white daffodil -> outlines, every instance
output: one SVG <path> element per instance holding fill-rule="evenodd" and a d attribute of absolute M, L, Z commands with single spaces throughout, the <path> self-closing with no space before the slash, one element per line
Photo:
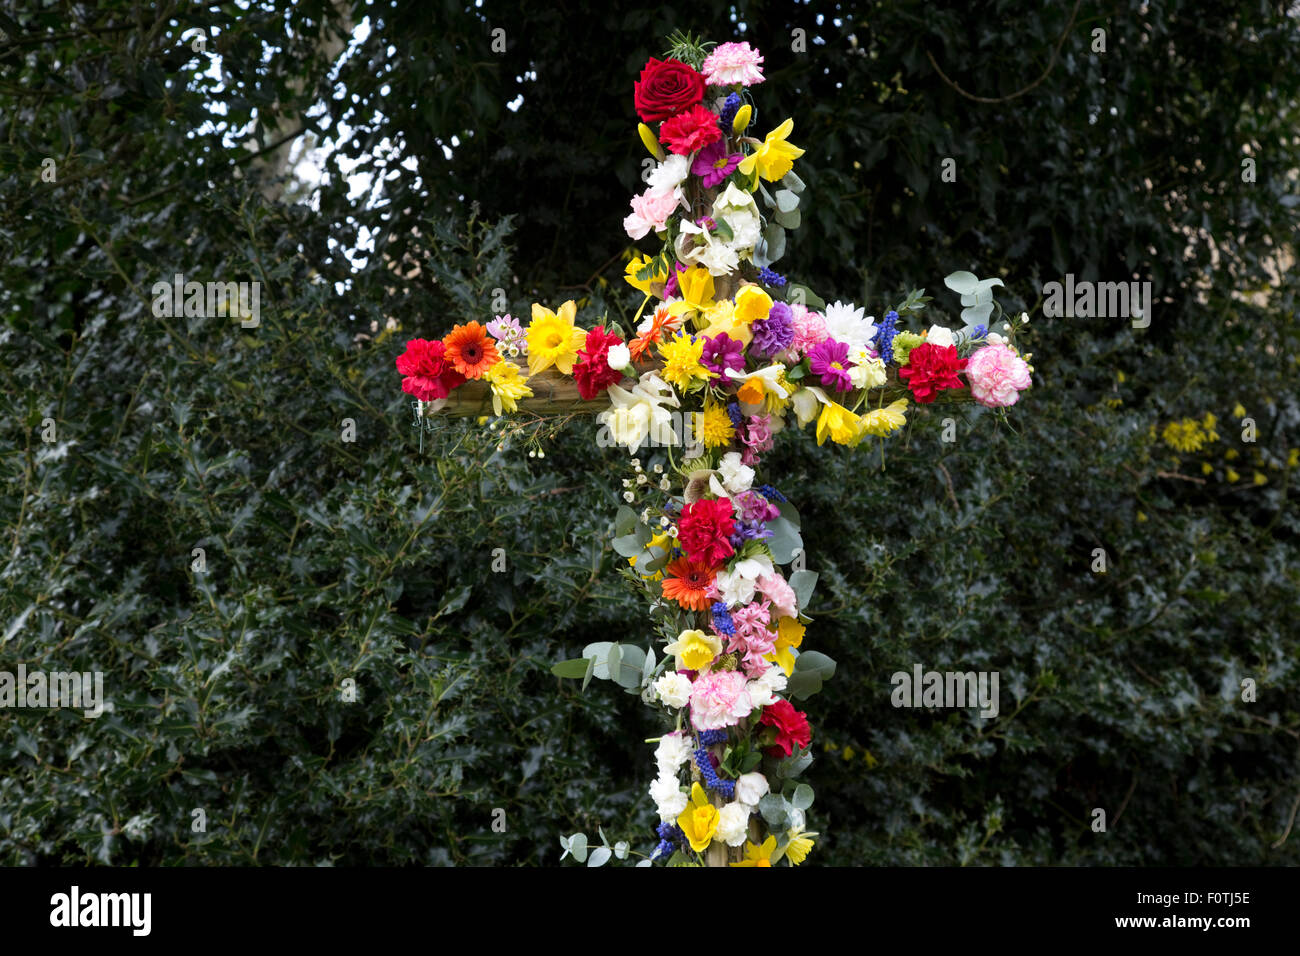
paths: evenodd
<path fill-rule="evenodd" d="M 616 443 L 627 447 L 634 453 L 648 439 L 656 445 L 678 445 L 680 440 L 672 426 L 673 416 L 663 405 L 679 407 L 680 403 L 672 387 L 653 373 L 646 373 L 632 390 L 627 390 L 617 385 L 611 385 L 608 390 L 612 408 L 597 415 L 597 421 L 606 427 Z"/>
<path fill-rule="evenodd" d="M 854 388 L 862 389 L 882 387 L 887 380 L 885 364 L 880 358 L 871 356 L 867 349 L 863 348 L 850 349 L 849 359 L 855 364 L 849 371 L 850 380 Z"/>
<path fill-rule="evenodd" d="M 806 386 L 795 391 L 792 401 L 796 416 L 800 426 L 805 426 L 814 420 L 820 413 L 820 404 L 831 404 L 825 392 L 821 388 L 814 386 Z"/>
<path fill-rule="evenodd" d="M 761 387 L 764 393 L 771 392 L 781 398 L 789 397 L 789 392 L 781 385 L 779 378 L 785 371 L 784 364 L 776 363 L 768 367 L 751 372 L 739 371 L 729 368 L 725 370 L 727 377 L 747 385 L 753 384 L 757 387 Z"/>

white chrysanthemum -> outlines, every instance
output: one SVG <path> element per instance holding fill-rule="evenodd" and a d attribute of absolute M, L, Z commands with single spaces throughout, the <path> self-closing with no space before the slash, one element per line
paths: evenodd
<path fill-rule="evenodd" d="M 657 777 L 650 786 L 649 793 L 656 806 L 661 820 L 665 822 L 674 822 L 685 809 L 688 803 L 688 796 L 682 792 L 679 782 L 674 775 Z"/>
<path fill-rule="evenodd" d="M 672 672 L 663 675 L 655 681 L 653 685 L 659 700 L 671 707 L 680 709 L 685 706 L 689 699 L 691 688 L 691 681 L 683 674 Z"/>
<path fill-rule="evenodd" d="M 752 807 L 757 805 L 760 801 L 770 790 L 769 782 L 763 774 L 756 772 L 741 775 L 736 781 L 735 796 L 736 801 Z"/>
<path fill-rule="evenodd" d="M 853 348 L 866 348 L 875 334 L 876 328 L 872 321 L 872 317 L 864 317 L 864 309 L 838 301 L 826 307 L 823 314 L 823 321 L 830 337 Z"/>
<path fill-rule="evenodd" d="M 741 802 L 731 802 L 720 809 L 716 837 L 730 846 L 740 846 L 746 839 L 750 814 L 752 813 L 752 807 Z"/>

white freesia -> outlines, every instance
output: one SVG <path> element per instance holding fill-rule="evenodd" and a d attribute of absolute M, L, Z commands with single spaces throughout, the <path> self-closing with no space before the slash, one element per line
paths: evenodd
<path fill-rule="evenodd" d="M 749 684 L 751 694 L 761 694 L 765 690 L 775 695 L 784 691 L 787 685 L 787 678 L 780 666 L 771 666 Z"/>
<path fill-rule="evenodd" d="M 609 347 L 607 354 L 607 363 L 610 368 L 617 371 L 624 369 L 631 363 L 630 349 L 626 345 L 620 344 Z"/>
<path fill-rule="evenodd" d="M 864 309 L 838 301 L 826 307 L 823 313 L 823 320 L 830 337 L 853 348 L 865 348 L 874 336 L 876 329 L 871 317 L 864 317 Z"/>
<path fill-rule="evenodd" d="M 673 416 L 663 405 L 679 407 L 680 403 L 671 386 L 653 373 L 646 373 L 631 391 L 612 384 L 607 391 L 611 402 L 610 409 L 597 415 L 597 421 L 606 427 L 616 443 L 628 447 L 634 454 L 648 438 L 656 445 L 676 445 L 681 443 L 672 425 Z"/>
<path fill-rule="evenodd" d="M 1007 345 L 1009 341 L 1000 334 L 996 332 L 988 332 L 986 338 L 987 344 L 1000 345 Z"/>
<path fill-rule="evenodd" d="M 730 846 L 739 846 L 744 843 L 747 836 L 749 818 L 752 812 L 752 807 L 739 802 L 732 802 L 721 808 L 719 815 L 716 837 Z"/>
<path fill-rule="evenodd" d="M 688 796 L 681 791 L 680 785 L 675 775 L 658 776 L 651 784 L 649 788 L 649 793 L 656 806 L 661 820 L 665 822 L 675 822 L 678 816 L 685 810 L 688 803 Z"/>
<path fill-rule="evenodd" d="M 691 690 L 691 682 L 685 675 L 674 672 L 666 673 L 656 680 L 653 685 L 659 700 L 671 707 L 680 709 L 688 703 Z"/>
<path fill-rule="evenodd" d="M 680 261 L 703 266 L 714 276 L 728 275 L 739 267 L 739 258 L 735 248 L 701 227 L 683 218 L 679 224 L 679 234 L 676 239 L 675 250 Z M 697 244 L 696 236 L 702 237 L 704 244 Z"/>
<path fill-rule="evenodd" d="M 690 162 L 688 157 L 675 154 L 671 154 L 650 173 L 646 181 L 650 188 L 657 191 L 674 189 L 683 183 L 689 174 Z"/>
<path fill-rule="evenodd" d="M 850 349 L 849 359 L 856 364 L 849 371 L 850 380 L 854 388 L 862 389 L 882 387 L 887 380 L 885 364 L 880 358 L 871 356 L 867 349 L 863 348 Z"/>
<path fill-rule="evenodd" d="M 756 806 L 760 801 L 770 790 L 769 782 L 763 774 L 756 772 L 742 774 L 736 781 L 735 794 L 736 801 L 752 807 Z"/>
<path fill-rule="evenodd" d="M 936 324 L 932 324 L 926 334 L 926 343 L 941 347 L 945 347 L 955 345 L 955 339 L 952 331 L 946 327 L 941 326 Z"/>

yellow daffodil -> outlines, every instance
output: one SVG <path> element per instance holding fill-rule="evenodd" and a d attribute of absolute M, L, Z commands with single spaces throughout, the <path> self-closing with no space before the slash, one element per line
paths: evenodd
<path fill-rule="evenodd" d="M 706 382 L 710 379 L 711 374 L 701 361 L 705 343 L 702 335 L 694 340 L 686 333 L 680 333 L 672 339 L 660 345 L 660 353 L 664 361 L 662 372 L 663 379 L 684 391 L 688 391 L 694 384 Z"/>
<path fill-rule="evenodd" d="M 653 157 L 661 162 L 665 159 L 665 155 L 653 130 L 643 122 L 638 125 L 638 133 L 642 142 Z"/>
<path fill-rule="evenodd" d="M 751 154 L 741 161 L 737 169 L 742 175 L 749 176 L 757 168 L 760 177 L 770 182 L 778 181 L 791 171 L 794 160 L 804 155 L 804 150 L 786 141 L 793 129 L 793 119 L 787 119 L 778 127 L 767 134 L 763 143 Z"/>
<path fill-rule="evenodd" d="M 713 661 L 723 650 L 719 638 L 700 630 L 683 630 L 677 640 L 665 648 L 665 654 L 673 654 L 676 658 L 680 669 L 699 671 Z"/>
<path fill-rule="evenodd" d="M 710 803 L 704 790 L 698 782 L 692 785 L 691 801 L 677 819 L 678 824 L 694 851 L 701 852 L 707 848 L 717 830 L 719 822 L 719 809 Z"/>
<path fill-rule="evenodd" d="M 855 414 L 837 403 L 829 402 L 823 408 L 817 422 L 816 433 L 818 446 L 822 445 L 827 437 L 837 444 L 848 445 L 861 438 L 858 418 Z"/>
<path fill-rule="evenodd" d="M 907 407 L 907 400 L 900 398 L 889 405 L 866 412 L 861 416 L 860 427 L 863 435 L 870 435 L 878 437 L 884 437 L 901 428 L 906 424 L 906 417 L 904 413 Z"/>
<path fill-rule="evenodd" d="M 745 852 L 745 861 L 730 863 L 731 867 L 772 867 L 771 857 L 776 847 L 776 841 L 774 836 L 768 836 L 761 846 L 757 846 L 751 842 L 746 841 Z"/>
<path fill-rule="evenodd" d="M 798 648 L 801 644 L 807 628 L 795 618 L 787 617 L 782 617 L 779 622 L 778 629 L 778 636 L 774 644 L 775 649 L 774 653 L 764 656 L 766 660 L 776 663 L 788 677 L 793 673 L 795 662 L 795 655 L 791 652 L 791 648 Z"/>
<path fill-rule="evenodd" d="M 651 540 L 646 549 L 655 549 L 659 551 L 667 551 L 671 546 L 671 537 L 666 531 L 652 536 Z M 641 574 L 643 578 L 652 581 L 657 581 L 663 579 L 664 573 L 662 569 L 650 574 Z M 635 568 L 638 556 L 634 555 L 627 559 L 630 566 Z"/>
<path fill-rule="evenodd" d="M 738 320 L 747 323 L 767 318 L 773 305 L 773 299 L 757 285 L 748 285 L 741 288 L 735 296 L 735 315 Z"/>
<path fill-rule="evenodd" d="M 1230 483 L 1234 483 L 1240 479 L 1240 474 L 1233 468 L 1230 467 L 1226 469 L 1226 478 Z"/>
<path fill-rule="evenodd" d="M 641 255 L 631 259 L 625 269 L 625 280 L 632 286 L 647 296 L 660 293 L 667 278 L 667 271 L 658 270 L 648 278 L 643 280 L 637 279 L 637 274 L 651 264 L 653 260 L 651 256 Z M 655 285 L 659 286 L 658 290 L 654 289 Z"/>
<path fill-rule="evenodd" d="M 531 376 L 553 365 L 563 374 L 570 375 L 577 356 L 577 351 L 585 343 L 586 333 L 581 329 L 575 327 L 576 305 L 573 300 L 568 300 L 560 307 L 558 315 L 535 302 L 532 307 L 532 321 L 528 328 L 528 363 Z"/>
<path fill-rule="evenodd" d="M 499 417 L 504 411 L 513 413 L 517 411 L 517 403 L 519 399 L 532 396 L 533 392 L 521 376 L 521 370 L 518 365 L 502 360 L 489 367 L 485 377 L 489 384 L 492 392 L 494 412 Z"/>
<path fill-rule="evenodd" d="M 693 266 L 678 274 L 677 278 L 680 299 L 669 306 L 670 314 L 677 316 L 696 315 L 701 314 L 715 305 L 715 291 L 714 278 L 707 268 L 700 266 Z"/>
<path fill-rule="evenodd" d="M 1258 471 L 1253 472 L 1253 483 L 1257 486 L 1266 484 L 1268 480 L 1266 475 Z"/>
<path fill-rule="evenodd" d="M 815 832 L 805 832 L 801 830 L 790 830 L 788 834 L 789 840 L 785 850 L 785 855 L 790 858 L 792 865 L 798 865 L 802 863 L 814 846 L 814 841 L 810 838 L 819 835 Z"/>
<path fill-rule="evenodd" d="M 748 104 L 744 104 L 737 110 L 732 124 L 734 133 L 740 134 L 747 128 L 752 116 L 752 107 Z"/>
<path fill-rule="evenodd" d="M 1233 417 L 1240 419 L 1246 417 L 1246 408 L 1238 401 L 1234 406 L 1232 413 Z"/>
<path fill-rule="evenodd" d="M 740 342 L 746 346 L 752 341 L 752 331 L 749 324 L 736 318 L 734 304 L 731 300 L 723 299 L 710 306 L 702 315 L 703 326 L 700 330 L 702 335 L 713 337 L 725 333 L 732 339 Z"/>

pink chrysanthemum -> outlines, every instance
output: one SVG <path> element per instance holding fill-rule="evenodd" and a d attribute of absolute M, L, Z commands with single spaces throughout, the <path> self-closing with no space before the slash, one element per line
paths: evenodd
<path fill-rule="evenodd" d="M 728 42 L 717 46 L 703 62 L 702 72 L 708 84 L 715 86 L 727 86 L 735 84 L 747 86 L 763 82 L 764 78 L 761 66 L 765 59 L 758 50 L 752 48 L 748 42 Z"/>

